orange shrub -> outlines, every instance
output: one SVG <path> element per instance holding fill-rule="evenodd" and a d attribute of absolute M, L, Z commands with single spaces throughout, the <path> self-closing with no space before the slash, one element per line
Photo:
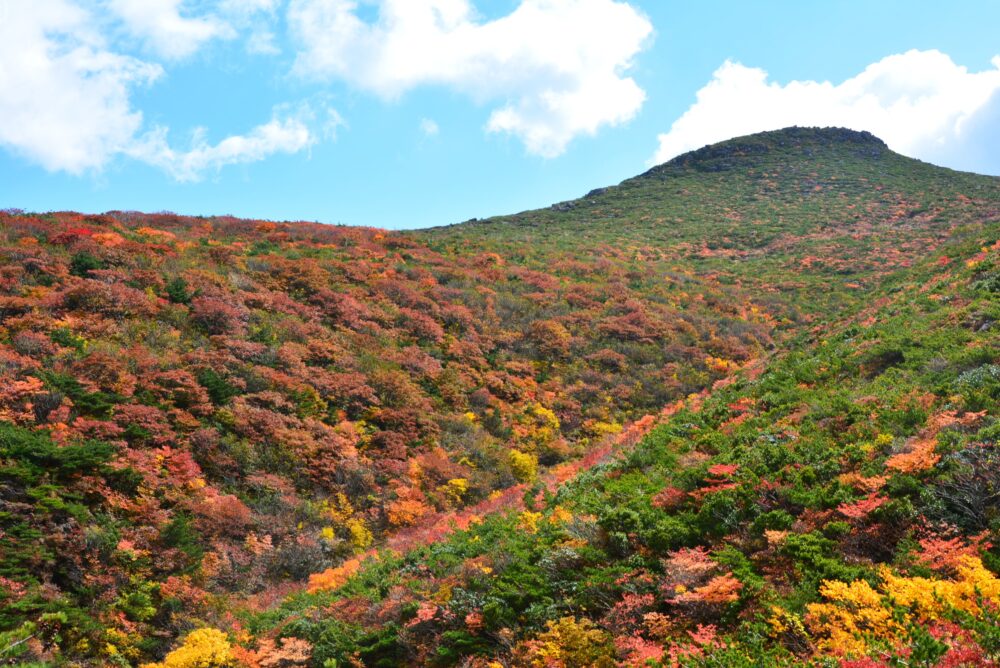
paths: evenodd
<path fill-rule="evenodd" d="M 308 592 L 313 593 L 335 589 L 341 586 L 360 569 L 362 562 L 360 558 L 353 558 L 346 561 L 338 567 L 328 569 L 320 573 L 311 575 L 309 579 Z"/>

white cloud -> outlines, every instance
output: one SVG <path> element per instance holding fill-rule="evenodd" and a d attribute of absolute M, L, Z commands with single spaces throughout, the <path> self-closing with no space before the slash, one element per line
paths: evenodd
<path fill-rule="evenodd" d="M 294 153 L 307 149 L 321 139 L 330 138 L 344 122 L 336 111 L 324 106 L 321 114 L 308 106 L 277 109 L 271 120 L 242 135 L 232 135 L 215 144 L 207 143 L 204 130 L 195 133 L 190 149 L 179 152 L 167 143 L 168 129 L 160 127 L 144 132 L 142 113 L 133 108 L 131 97 L 134 87 L 153 82 L 163 75 L 163 67 L 112 51 L 99 31 L 101 19 L 68 0 L 35 0 L 29 5 L 3 4 L 5 14 L 0 22 L 0 145 L 50 170 L 80 174 L 100 171 L 119 154 L 162 168 L 177 180 L 191 181 L 226 165 L 257 161 L 277 153 Z M 265 9 L 266 0 L 256 0 Z"/>
<path fill-rule="evenodd" d="M 254 55 L 276 55 L 282 52 L 278 45 L 275 30 L 276 13 L 283 0 L 221 0 L 217 7 L 219 15 L 240 32 L 247 34 L 245 46 L 247 52 Z"/>
<path fill-rule="evenodd" d="M 727 61 L 714 74 L 712 80 L 698 92 L 696 102 L 659 137 L 659 146 L 651 163 L 660 163 L 688 150 L 731 137 L 790 126 L 840 126 L 873 132 L 897 152 L 956 168 L 1000 172 L 1000 102 L 1000 57 L 993 58 L 993 68 L 974 73 L 954 63 L 949 56 L 937 51 L 913 51 L 889 56 L 868 66 L 863 72 L 838 84 L 812 81 L 792 81 L 784 85 L 769 80 L 766 71 Z"/>
<path fill-rule="evenodd" d="M 180 59 L 191 55 L 212 39 L 232 39 L 236 34 L 232 26 L 217 16 L 211 14 L 195 17 L 182 15 L 183 0 L 110 0 L 108 7 L 123 23 L 129 33 L 142 40 L 156 54 L 169 59 Z"/>
<path fill-rule="evenodd" d="M 256 162 L 278 153 L 296 153 L 313 145 L 318 140 L 305 121 L 299 118 L 277 118 L 254 128 L 247 134 L 230 136 L 213 145 L 205 141 L 205 130 L 195 132 L 191 148 L 186 151 L 177 151 L 168 145 L 166 128 L 159 128 L 150 132 L 128 149 L 128 154 L 141 161 L 163 169 L 179 181 L 196 181 L 201 179 L 207 171 L 218 170 L 227 165 Z"/>
<path fill-rule="evenodd" d="M 320 125 L 322 138 L 330 140 L 336 139 L 337 133 L 341 127 L 347 127 L 347 122 L 336 109 L 323 104 L 323 114 L 317 114 L 307 105 L 300 113 L 315 120 L 317 116 L 324 118 Z"/>
<path fill-rule="evenodd" d="M 423 118 L 420 122 L 420 130 L 424 135 L 429 137 L 438 135 L 440 131 L 439 125 L 433 119 Z"/>
<path fill-rule="evenodd" d="M 299 75 L 323 80 L 340 79 L 390 100 L 420 85 L 442 85 L 468 95 L 478 102 L 499 101 L 486 124 L 488 131 L 515 134 L 531 153 L 549 157 L 561 154 L 572 139 L 581 134 L 594 134 L 601 126 L 621 124 L 635 116 L 645 99 L 645 92 L 625 73 L 653 31 L 650 22 L 629 3 L 611 0 L 523 0 L 512 13 L 491 21 L 479 21 L 470 0 L 377 0 L 378 19 L 370 23 L 360 18 L 355 0 L 291 0 L 287 20 L 300 49 L 294 68 Z"/>
<path fill-rule="evenodd" d="M 276 37 L 274 33 L 267 29 L 260 28 L 253 31 L 247 39 L 246 46 L 247 52 L 251 54 L 262 55 L 276 55 L 282 52 L 276 43 Z"/>
<path fill-rule="evenodd" d="M 260 13 L 264 13 L 273 14 L 281 4 L 282 0 L 220 0 L 219 5 L 220 12 L 225 15 L 236 16 L 240 16 L 248 18 Z"/>
<path fill-rule="evenodd" d="M 92 29 L 91 15 L 66 0 L 34 0 L 21 6 L 4 3 L 5 14 L 0 24 L 0 144 L 52 171 L 62 170 L 75 174 L 101 169 L 111 156 L 128 145 L 142 124 L 142 114 L 130 106 L 130 91 L 135 86 L 152 82 L 163 74 L 159 66 L 109 51 L 99 34 Z"/>

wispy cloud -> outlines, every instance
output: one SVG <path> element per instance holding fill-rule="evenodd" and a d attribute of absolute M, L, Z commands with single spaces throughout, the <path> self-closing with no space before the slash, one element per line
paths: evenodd
<path fill-rule="evenodd" d="M 233 39 L 236 35 L 235 30 L 226 22 L 214 14 L 195 16 L 182 14 L 183 0 L 110 0 L 108 7 L 122 22 L 126 30 L 133 36 L 143 41 L 155 54 L 168 59 L 188 57 L 212 39 Z"/>
<path fill-rule="evenodd" d="M 205 138 L 205 130 L 196 131 L 189 150 L 177 150 L 168 145 L 166 128 L 157 128 L 132 144 L 125 152 L 131 157 L 162 169 L 179 181 L 197 181 L 202 179 L 206 172 L 217 170 L 228 165 L 256 162 L 278 153 L 295 153 L 310 147 L 317 141 L 317 137 L 302 120 L 293 118 L 276 118 L 242 135 L 231 135 L 214 144 L 210 144 Z"/>
<path fill-rule="evenodd" d="M 438 135 L 440 131 L 439 125 L 433 119 L 423 118 L 420 122 L 420 130 L 424 135 L 429 137 Z"/>

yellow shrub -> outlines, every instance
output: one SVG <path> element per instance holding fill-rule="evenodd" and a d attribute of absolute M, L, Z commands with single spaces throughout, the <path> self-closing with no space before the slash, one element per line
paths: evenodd
<path fill-rule="evenodd" d="M 519 514 L 519 528 L 526 533 L 533 534 L 537 533 L 538 529 L 538 522 L 542 519 L 542 514 L 538 512 L 524 511 Z"/>
<path fill-rule="evenodd" d="M 367 527 L 362 520 L 356 518 L 352 518 L 345 522 L 350 535 L 350 542 L 357 552 L 363 551 L 371 545 L 373 541 L 373 537 L 372 533 Z"/>
<path fill-rule="evenodd" d="M 800 646 L 808 646 L 808 634 L 801 618 L 796 614 L 777 606 L 772 606 L 771 610 L 772 614 L 767 621 L 770 627 L 770 636 L 787 644 L 794 644 Z"/>
<path fill-rule="evenodd" d="M 862 654 L 867 648 L 866 638 L 893 638 L 902 630 L 893 619 L 892 609 L 883 602 L 882 596 L 865 581 L 856 581 L 849 583 L 838 581 L 824 581 L 819 592 L 829 602 L 807 605 L 806 622 L 812 632 L 820 637 L 818 645 L 824 649 L 837 651 L 844 654 Z"/>
<path fill-rule="evenodd" d="M 140 634 L 132 632 L 128 633 L 121 629 L 112 627 L 105 630 L 105 638 L 106 642 L 103 648 L 105 654 L 110 657 L 122 657 L 133 661 L 137 659 L 141 656 L 141 652 L 138 647 L 143 638 Z"/>
<path fill-rule="evenodd" d="M 354 509 L 348 498 L 342 492 L 338 492 L 335 496 L 328 499 L 323 500 L 320 507 L 321 512 L 325 513 L 332 519 L 340 523 L 344 522 L 354 514 Z"/>
<path fill-rule="evenodd" d="M 537 477 L 538 461 L 536 456 L 516 450 L 511 450 L 508 455 L 512 473 L 520 482 L 533 482 Z"/>
<path fill-rule="evenodd" d="M 610 636 L 598 628 L 588 619 L 578 620 L 572 617 L 565 617 L 556 621 L 548 621 L 546 630 L 535 639 L 524 643 L 517 652 L 519 660 L 517 664 L 534 668 L 610 668 L 616 665 L 614 658 L 615 649 Z"/>
<path fill-rule="evenodd" d="M 573 520 L 573 513 L 561 506 L 557 506 L 552 510 L 551 519 L 554 524 L 565 524 Z"/>
<path fill-rule="evenodd" d="M 323 528 L 320 533 L 320 538 L 328 542 L 335 542 L 338 533 L 343 536 L 343 529 L 346 529 L 349 536 L 349 540 L 356 552 L 362 551 L 371 545 L 374 537 L 362 519 L 354 516 L 355 510 L 350 502 L 344 494 L 338 492 L 335 496 L 324 500 L 319 507 L 320 512 L 333 520 L 336 526 Z"/>
<path fill-rule="evenodd" d="M 468 491 L 469 487 L 469 483 L 467 479 L 463 478 L 455 478 L 447 481 L 447 483 L 438 487 L 438 489 L 448 500 L 452 504 L 457 506 L 461 503 L 464 496 Z"/>
<path fill-rule="evenodd" d="M 960 558 L 955 580 L 935 580 L 919 577 L 906 578 L 893 575 L 888 568 L 883 568 L 880 574 L 883 579 L 883 590 L 897 605 L 909 608 L 922 619 L 933 620 L 950 608 L 976 615 L 980 613 L 979 601 L 989 601 L 996 604 L 1000 602 L 1000 580 L 986 569 L 979 558 L 967 555 Z"/>
<path fill-rule="evenodd" d="M 525 449 L 532 450 L 539 448 L 543 448 L 554 441 L 559 434 L 560 422 L 554 412 L 540 404 L 534 403 L 516 417 L 513 431 L 517 440 Z"/>
<path fill-rule="evenodd" d="M 236 665 L 232 653 L 232 647 L 225 633 L 217 629 L 209 628 L 202 628 L 188 634 L 181 646 L 170 652 L 165 658 L 163 662 L 144 664 L 142 668 L 222 668 Z"/>
<path fill-rule="evenodd" d="M 1000 580 L 984 566 L 979 558 L 966 555 L 959 558 L 956 577 L 950 580 L 897 576 L 884 566 L 880 571 L 881 583 L 877 591 L 864 581 L 845 582 L 825 580 L 820 590 L 826 602 L 807 605 L 806 622 L 821 648 L 847 654 L 863 654 L 868 647 L 868 641 L 875 639 L 901 639 L 905 631 L 899 620 L 923 623 L 935 620 L 952 609 L 978 616 L 981 602 L 1000 604 Z M 904 610 L 904 617 L 894 616 L 895 609 Z"/>

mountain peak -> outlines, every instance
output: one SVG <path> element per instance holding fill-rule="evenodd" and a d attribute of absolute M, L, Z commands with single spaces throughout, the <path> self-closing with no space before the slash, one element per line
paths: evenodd
<path fill-rule="evenodd" d="M 755 157 L 777 152 L 813 157 L 817 150 L 825 151 L 835 147 L 849 148 L 857 157 L 878 159 L 888 148 L 884 141 L 867 131 L 859 131 L 838 127 L 792 127 L 733 138 L 682 154 L 647 171 L 643 176 L 664 176 L 692 170 L 707 172 L 727 171 L 739 164 L 744 165 Z"/>

